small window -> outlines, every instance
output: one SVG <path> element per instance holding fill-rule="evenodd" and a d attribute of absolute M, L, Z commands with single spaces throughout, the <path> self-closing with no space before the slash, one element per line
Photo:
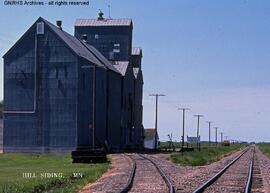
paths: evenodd
<path fill-rule="evenodd" d="M 113 52 L 116 53 L 120 53 L 120 49 L 113 49 Z"/>
<path fill-rule="evenodd" d="M 120 44 L 119 43 L 115 43 L 114 46 L 113 52 L 116 53 L 120 53 Z"/>
<path fill-rule="evenodd" d="M 44 23 L 43 22 L 39 22 L 38 24 L 37 22 L 37 34 L 44 34 Z"/>

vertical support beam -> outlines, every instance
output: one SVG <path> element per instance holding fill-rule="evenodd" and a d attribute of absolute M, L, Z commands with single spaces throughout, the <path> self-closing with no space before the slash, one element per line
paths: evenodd
<path fill-rule="evenodd" d="M 215 139 L 216 147 L 218 145 L 217 138 L 217 133 L 218 127 L 215 127 Z"/>
<path fill-rule="evenodd" d="M 221 132 L 221 144 L 223 141 L 223 132 Z"/>
<path fill-rule="evenodd" d="M 183 120 L 182 124 L 183 122 L 182 129 L 182 151 L 184 146 L 185 140 L 184 141 L 185 134 L 185 114 L 186 110 L 191 110 L 188 108 L 178 108 L 178 110 L 182 110 Z"/>
<path fill-rule="evenodd" d="M 157 149 L 157 126 L 158 112 L 158 95 L 156 95 L 156 113 L 155 126 L 156 133 L 155 134 L 155 149 Z"/>
<path fill-rule="evenodd" d="M 183 124 L 182 129 L 183 127 L 182 132 L 182 137 L 183 135 L 182 140 L 182 147 L 184 147 L 185 138 L 184 140 L 185 132 L 185 109 L 183 109 Z"/>
<path fill-rule="evenodd" d="M 211 144 L 211 125 L 212 121 L 207 121 L 209 128 L 209 147 Z"/>
<path fill-rule="evenodd" d="M 157 142 L 158 138 L 157 140 L 158 131 L 157 133 L 157 127 L 158 113 L 158 95 L 154 96 L 156 97 L 156 105 L 155 120 L 155 149 L 157 150 L 158 147 L 157 146 L 158 140 Z"/>
<path fill-rule="evenodd" d="M 199 115 L 195 115 L 193 116 L 197 117 L 197 142 L 196 146 L 197 144 L 197 150 L 198 148 L 200 152 L 200 146 L 199 142 L 200 144 L 199 137 L 199 128 L 200 118 L 204 116 L 202 115 L 201 115 L 197 114 Z"/>
<path fill-rule="evenodd" d="M 158 132 L 157 133 L 158 125 L 158 100 L 159 96 L 166 96 L 163 94 L 152 94 L 148 96 L 154 96 L 156 101 L 156 105 L 155 109 L 156 107 L 155 114 L 155 148 L 157 151 L 158 146 L 157 148 L 158 142 L 158 138 L 157 140 Z"/>
<path fill-rule="evenodd" d="M 94 65 L 93 70 L 93 124 L 92 122 L 93 127 L 92 140 L 92 147 L 95 148 L 95 131 L 96 123 L 95 125 L 96 121 L 96 65 Z"/>

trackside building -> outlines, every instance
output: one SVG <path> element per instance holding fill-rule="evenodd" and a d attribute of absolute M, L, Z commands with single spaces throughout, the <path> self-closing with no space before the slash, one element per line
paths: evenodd
<path fill-rule="evenodd" d="M 3 152 L 68 152 L 80 148 L 86 148 L 103 147 L 110 151 L 118 151 L 126 149 L 143 148 L 143 136 L 142 111 L 143 77 L 141 67 L 142 49 L 132 47 L 132 31 L 133 27 L 131 19 L 105 19 L 100 13 L 98 19 L 80 19 L 75 22 L 75 36 L 69 34 L 63 30 L 60 21 L 55 25 L 40 17 L 10 49 L 4 56 L 4 113 Z"/>

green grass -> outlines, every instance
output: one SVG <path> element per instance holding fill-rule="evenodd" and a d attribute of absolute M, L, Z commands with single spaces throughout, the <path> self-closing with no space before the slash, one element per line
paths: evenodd
<path fill-rule="evenodd" d="M 17 154 L 0 154 L 0 192 L 7 193 L 34 193 L 45 192 L 49 190 L 54 193 L 72 193 L 76 192 L 87 183 L 92 182 L 99 178 L 109 167 L 109 163 L 99 164 L 72 164 L 72 161 L 70 155 L 62 155 L 40 154 Z M 42 178 L 41 174 L 45 172 L 48 173 L 62 173 L 62 178 L 58 177 L 50 178 Z M 26 172 L 36 173 L 37 178 L 23 178 L 23 173 Z M 84 177 L 80 178 L 73 178 L 73 173 L 82 173 Z"/>
<path fill-rule="evenodd" d="M 257 145 L 262 152 L 270 158 L 270 143 L 259 143 L 261 144 L 257 144 Z"/>
<path fill-rule="evenodd" d="M 170 143 L 169 141 L 163 142 L 165 141 L 161 142 L 160 143 L 160 149 L 164 150 L 172 148 L 170 147 Z M 180 142 L 173 142 L 174 147 L 176 148 L 180 148 L 182 147 L 182 143 Z M 202 148 L 210 146 L 209 145 L 209 143 L 205 141 L 203 141 L 202 143 L 201 141 L 201 146 Z M 189 144 L 189 147 L 194 147 L 195 149 L 196 145 L 197 144 Z M 186 141 L 185 143 L 185 147 L 187 145 Z M 212 141 L 212 145 L 214 144 Z"/>
<path fill-rule="evenodd" d="M 230 154 L 244 147 L 243 145 L 236 145 L 227 146 L 211 147 L 203 147 L 199 152 L 196 148 L 195 150 L 191 152 L 177 153 L 172 153 L 170 157 L 170 158 L 173 162 L 178 164 L 188 166 L 186 165 L 193 166 L 199 166 L 206 165 L 219 160 L 225 156 Z"/>

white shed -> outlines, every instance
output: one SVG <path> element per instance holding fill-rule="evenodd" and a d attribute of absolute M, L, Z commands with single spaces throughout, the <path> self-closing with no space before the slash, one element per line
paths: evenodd
<path fill-rule="evenodd" d="M 155 138 L 156 130 L 151 128 L 147 128 L 149 129 L 144 129 L 144 147 L 147 149 L 155 149 Z M 157 133 L 157 141 L 159 141 L 159 138 Z M 157 148 L 159 144 L 157 142 Z"/>

